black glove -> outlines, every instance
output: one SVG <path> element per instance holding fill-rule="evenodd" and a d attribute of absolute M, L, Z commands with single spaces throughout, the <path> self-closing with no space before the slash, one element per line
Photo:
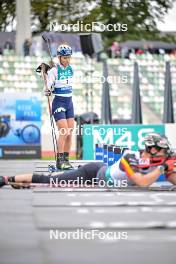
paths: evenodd
<path fill-rule="evenodd" d="M 36 72 L 41 73 L 43 67 L 44 70 L 44 73 L 47 74 L 48 70 L 52 69 L 51 68 L 48 64 L 43 63 L 41 64 L 37 67 Z"/>
<path fill-rule="evenodd" d="M 51 90 L 47 89 L 45 89 L 44 94 L 45 92 L 45 96 L 51 96 Z"/>
<path fill-rule="evenodd" d="M 135 154 L 131 154 L 129 153 L 125 155 L 124 156 L 124 157 L 130 165 L 136 167 L 138 165 L 138 161 L 135 156 Z"/>

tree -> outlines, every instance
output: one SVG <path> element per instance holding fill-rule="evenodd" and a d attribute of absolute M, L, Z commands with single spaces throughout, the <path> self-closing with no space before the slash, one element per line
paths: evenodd
<path fill-rule="evenodd" d="M 105 25 L 112 24 L 117 25 L 117 30 L 101 32 L 107 46 L 109 45 L 115 40 L 119 41 L 143 39 L 164 39 L 160 35 L 156 25 L 156 21 L 162 21 L 165 15 L 172 6 L 174 1 L 170 0 L 155 0 L 151 1 L 147 0 L 74 0 L 58 0 L 60 1 L 52 0 L 31 0 L 31 20 L 33 33 L 39 33 L 50 29 L 50 22 L 55 21 L 59 23 L 76 23 L 78 20 L 83 22 L 83 26 L 87 23 L 98 22 Z M 15 0 L 0 0 L 2 7 L 0 11 L 0 27 L 1 31 L 5 31 L 10 24 L 15 20 Z M 173 41 L 172 37 L 166 40 Z M 124 29 L 123 25 L 126 25 L 127 30 Z"/>
<path fill-rule="evenodd" d="M 93 19 L 97 19 L 101 22 L 107 25 L 110 24 L 121 24 L 121 28 L 122 30 L 122 25 L 127 24 L 127 31 L 120 30 L 118 31 L 105 31 L 103 35 L 105 39 L 107 44 L 112 42 L 114 40 L 121 41 L 130 40 L 153 39 L 157 39 L 161 38 L 158 30 L 157 29 L 157 21 L 162 21 L 165 15 L 172 6 L 174 1 L 170 0 L 155 0 L 151 1 L 145 0 L 128 1 L 124 0 L 99 0 L 95 8 L 91 12 L 89 16 L 85 17 L 85 21 L 89 21 Z"/>
<path fill-rule="evenodd" d="M 0 0 L 0 7 L 1 5 L 0 14 L 0 31 L 6 31 L 8 26 L 11 25 L 13 25 L 13 22 L 15 18 L 15 0 L 4 0 L 6 1 Z"/>

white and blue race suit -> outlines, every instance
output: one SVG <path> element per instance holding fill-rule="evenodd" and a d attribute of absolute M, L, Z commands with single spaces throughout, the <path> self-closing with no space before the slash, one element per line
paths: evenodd
<path fill-rule="evenodd" d="M 53 88 L 52 89 L 52 92 L 55 96 L 53 101 L 52 104 L 52 113 L 55 119 L 55 121 L 62 119 L 74 118 L 74 112 L 72 98 L 72 88 L 73 74 L 73 70 L 71 66 L 69 65 L 66 67 L 61 66 L 63 65 L 57 64 L 56 66 L 51 69 L 48 73 L 47 78 L 47 84 L 49 89 Z"/>

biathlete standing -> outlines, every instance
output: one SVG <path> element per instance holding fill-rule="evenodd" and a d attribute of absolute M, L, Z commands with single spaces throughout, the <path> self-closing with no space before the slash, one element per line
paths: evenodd
<path fill-rule="evenodd" d="M 74 111 L 72 99 L 72 86 L 73 70 L 70 64 L 70 61 L 72 53 L 72 48 L 66 44 L 61 44 L 58 48 L 57 52 L 59 63 L 57 64 L 47 72 L 47 85 L 48 89 L 45 90 L 45 95 L 50 96 L 52 91 L 55 96 L 52 103 L 52 115 L 53 115 L 59 132 L 59 136 L 57 140 L 58 151 L 56 165 L 58 169 L 68 169 L 73 168 L 69 161 L 69 153 L 71 148 L 72 138 L 72 133 L 74 126 Z"/>

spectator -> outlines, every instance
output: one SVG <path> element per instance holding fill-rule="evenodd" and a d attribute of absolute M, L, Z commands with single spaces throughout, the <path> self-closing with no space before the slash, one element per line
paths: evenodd
<path fill-rule="evenodd" d="M 143 50 L 139 48 L 134 52 L 138 55 L 140 55 L 144 54 L 144 50 Z"/>
<path fill-rule="evenodd" d="M 129 51 L 128 47 L 123 47 L 121 50 L 121 57 L 124 58 L 129 58 L 130 50 Z"/>
<path fill-rule="evenodd" d="M 176 49 L 173 49 L 170 54 L 171 55 L 174 57 L 176 57 Z"/>
<path fill-rule="evenodd" d="M 114 58 L 118 57 L 118 56 L 120 52 L 120 47 L 118 43 L 117 42 L 113 42 L 110 49 L 111 49 L 111 57 Z"/>
<path fill-rule="evenodd" d="M 13 48 L 13 46 L 9 38 L 5 43 L 4 46 L 4 51 L 5 49 L 8 50 L 12 50 Z"/>
<path fill-rule="evenodd" d="M 29 56 L 30 54 L 31 41 L 28 39 L 27 38 L 24 42 L 23 47 L 24 56 Z"/>

